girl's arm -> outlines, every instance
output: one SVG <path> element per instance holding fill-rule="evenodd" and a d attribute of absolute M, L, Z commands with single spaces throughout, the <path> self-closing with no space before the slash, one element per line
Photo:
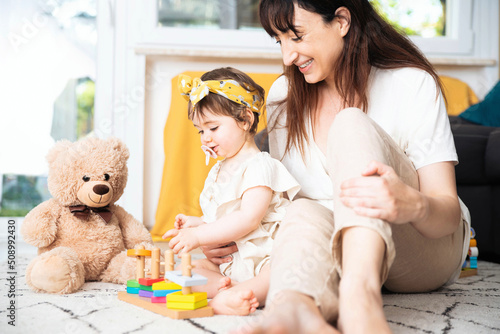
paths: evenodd
<path fill-rule="evenodd" d="M 256 229 L 267 212 L 272 196 L 272 190 L 264 186 L 258 186 L 245 191 L 243 195 L 240 209 L 225 216 L 210 224 L 204 224 L 197 227 L 178 230 L 170 230 L 168 237 L 173 237 L 169 244 L 175 253 L 181 252 L 187 252 L 200 246 L 223 244 L 236 240 L 246 235 Z"/>
<path fill-rule="evenodd" d="M 454 233 L 460 221 L 461 212 L 456 189 L 454 167 L 452 162 L 439 162 L 421 168 L 417 171 L 419 178 L 420 190 L 415 189 L 403 183 L 391 167 L 378 162 L 372 162 L 365 171 L 362 177 L 346 180 L 341 186 L 340 198 L 345 205 L 351 207 L 360 215 L 382 219 L 394 224 L 402 224 L 410 222 L 423 236 L 430 238 L 438 238 Z"/>

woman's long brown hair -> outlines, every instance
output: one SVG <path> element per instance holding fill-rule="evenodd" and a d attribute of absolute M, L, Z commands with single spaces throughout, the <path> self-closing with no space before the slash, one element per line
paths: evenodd
<path fill-rule="evenodd" d="M 422 53 L 408 38 L 397 31 L 376 12 L 368 0 L 347 0 L 343 1 L 327 0 L 261 0 L 259 13 L 262 26 L 270 36 L 275 37 L 279 31 L 283 33 L 291 31 L 297 34 L 294 25 L 294 5 L 314 13 L 321 15 L 324 23 L 329 25 L 336 17 L 335 12 L 340 7 L 346 7 L 350 13 L 350 29 L 344 38 L 344 46 L 343 51 L 334 68 L 336 88 L 344 102 L 344 107 L 357 107 L 366 112 L 368 108 L 367 92 L 369 75 L 372 66 L 384 69 L 391 69 L 409 67 L 421 69 L 429 73 L 434 79 L 438 88 L 436 98 L 442 88 L 439 78 L 433 67 Z M 304 154 L 304 146 L 308 139 L 306 128 L 308 115 L 317 108 L 320 83 L 310 84 L 306 82 L 304 76 L 295 65 L 284 66 L 284 74 L 287 78 L 289 84 L 287 97 L 283 100 L 276 103 L 281 112 L 286 112 L 287 117 L 285 125 L 288 131 L 288 135 L 285 153 L 294 145 L 298 146 L 300 152 Z"/>

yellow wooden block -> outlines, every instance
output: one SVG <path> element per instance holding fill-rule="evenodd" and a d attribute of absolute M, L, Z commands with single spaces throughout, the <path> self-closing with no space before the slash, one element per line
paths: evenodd
<path fill-rule="evenodd" d="M 189 294 L 184 295 L 183 296 L 182 291 L 178 291 L 167 295 L 167 301 L 178 302 L 187 302 L 185 303 L 192 302 L 197 302 L 202 300 L 207 299 L 207 293 L 205 292 L 196 292 Z"/>
<path fill-rule="evenodd" d="M 169 282 L 163 281 L 162 282 L 158 282 L 153 284 L 152 287 L 153 290 L 181 290 L 182 288 L 181 286 L 175 283 L 168 281 Z"/>
<path fill-rule="evenodd" d="M 208 301 L 209 300 L 206 299 L 195 302 L 176 302 L 168 301 L 167 299 L 167 308 L 172 309 L 192 310 L 196 310 L 197 309 L 208 305 Z M 168 299 L 168 294 L 167 297 Z"/>

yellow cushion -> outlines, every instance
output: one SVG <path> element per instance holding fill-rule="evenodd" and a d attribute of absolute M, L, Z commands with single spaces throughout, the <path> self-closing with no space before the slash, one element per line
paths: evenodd
<path fill-rule="evenodd" d="M 460 80 L 455 78 L 444 76 L 440 76 L 443 86 L 443 90 L 447 99 L 447 111 L 448 115 L 452 116 L 456 116 L 464 111 L 469 107 L 479 102 L 477 97 L 471 88 L 467 84 Z"/>
<path fill-rule="evenodd" d="M 200 137 L 196 130 L 187 116 L 187 102 L 179 93 L 177 87 L 177 76 L 172 79 L 172 95 L 169 115 L 164 130 L 164 147 L 165 159 L 159 200 L 157 208 L 155 224 L 151 232 L 154 241 L 159 241 L 164 233 L 173 227 L 175 216 L 180 213 L 195 216 L 201 216 L 202 214 L 199 204 L 199 196 L 203 188 L 205 179 L 215 162 L 211 159 L 209 166 L 205 166 L 205 155 L 201 149 Z M 249 73 L 253 80 L 264 88 L 267 94 L 272 84 L 280 74 L 265 74 Z M 259 121 L 258 132 L 266 127 L 266 119 L 265 108 L 263 108 Z M 204 72 L 195 72 L 190 71 L 182 73 L 193 77 L 200 77 Z"/>

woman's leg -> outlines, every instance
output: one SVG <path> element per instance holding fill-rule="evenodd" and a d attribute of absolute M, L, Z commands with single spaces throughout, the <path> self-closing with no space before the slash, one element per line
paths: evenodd
<path fill-rule="evenodd" d="M 343 181 L 353 177 L 359 177 L 370 161 L 375 160 L 391 166 L 403 181 L 418 190 L 418 176 L 412 164 L 390 136 L 359 109 L 345 109 L 337 115 L 329 134 L 328 163 L 334 189 L 334 202 L 335 230 L 332 240 L 333 257 L 336 268 L 341 276 L 339 324 L 342 329 L 351 332 L 371 330 L 375 328 L 382 332 L 388 329 L 383 313 L 380 287 L 390 275 L 391 279 L 386 283 L 401 284 L 402 291 L 416 291 L 425 287 L 437 288 L 445 282 L 460 263 L 462 237 L 454 235 L 436 240 L 424 238 L 409 224 L 398 226 L 390 224 L 382 220 L 359 216 L 351 209 L 344 206 L 339 199 L 340 185 Z M 425 270 L 427 277 L 422 277 L 419 286 L 412 287 L 409 278 L 414 277 L 418 267 L 405 265 L 423 248 L 428 249 L 423 256 L 418 257 L 419 268 L 425 267 L 439 254 L 445 256 Z M 355 317 L 366 321 L 351 321 L 356 311 L 364 315 Z M 356 295 L 357 309 L 349 302 Z M 446 258 L 449 253 L 457 255 Z"/>
<path fill-rule="evenodd" d="M 292 202 L 287 209 L 287 214 L 281 223 L 276 237 L 271 256 L 271 265 L 270 286 L 265 310 L 262 316 L 255 319 L 240 329 L 239 333 L 335 333 L 335 329 L 326 323 L 325 319 L 333 321 L 337 317 L 338 307 L 337 289 L 338 285 L 338 277 L 334 268 L 329 243 L 333 230 L 333 213 L 318 203 L 304 199 L 300 199 Z"/>
<path fill-rule="evenodd" d="M 363 227 L 348 227 L 342 231 L 342 270 L 343 274 L 339 286 L 339 312 L 338 327 L 341 332 L 348 333 L 391 333 L 384 315 L 381 291 L 382 282 L 380 276 L 383 265 L 386 247 L 385 243 L 378 233 L 371 229 Z"/>

